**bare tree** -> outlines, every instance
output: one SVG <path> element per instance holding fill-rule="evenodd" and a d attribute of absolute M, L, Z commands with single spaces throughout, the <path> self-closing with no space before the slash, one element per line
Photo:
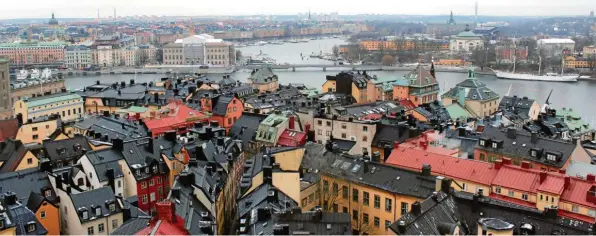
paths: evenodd
<path fill-rule="evenodd" d="M 594 71 L 594 70 L 596 67 L 596 54 L 594 54 L 590 55 L 587 59 L 587 60 L 590 71 Z"/>
<path fill-rule="evenodd" d="M 359 204 L 357 209 L 358 209 L 357 219 L 354 219 L 354 217 L 352 214 L 352 221 L 353 231 L 357 232 L 359 236 L 360 235 L 368 235 L 373 228 L 373 223 L 374 219 L 371 219 L 371 216 L 366 213 L 363 212 L 362 206 L 363 205 Z"/>
<path fill-rule="evenodd" d="M 340 48 L 338 45 L 334 45 L 332 48 L 332 52 L 335 57 L 337 58 L 339 56 Z"/>
<path fill-rule="evenodd" d="M 318 184 L 318 188 L 321 195 L 320 199 L 322 204 L 322 207 L 323 211 L 328 212 L 333 212 L 333 207 L 337 202 L 339 195 L 339 187 L 338 185 L 328 186 L 331 184 L 327 181 L 321 180 L 316 184 Z"/>

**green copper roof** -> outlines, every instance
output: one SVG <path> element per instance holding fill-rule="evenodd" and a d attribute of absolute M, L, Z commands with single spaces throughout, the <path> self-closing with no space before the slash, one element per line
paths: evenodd
<path fill-rule="evenodd" d="M 457 119 L 458 118 L 462 119 L 466 119 L 473 116 L 469 113 L 469 112 L 458 103 L 453 103 L 445 107 L 448 113 L 453 120 Z"/>
<path fill-rule="evenodd" d="M 564 118 L 564 123 L 567 124 L 568 128 L 573 131 L 583 132 L 591 129 L 590 125 L 582 120 L 578 113 L 572 110 L 568 109 L 561 109 L 557 110 L 557 117 L 560 118 Z"/>
<path fill-rule="evenodd" d="M 125 113 L 142 113 L 146 112 L 147 108 L 143 107 L 135 106 L 131 106 L 131 107 L 123 109 L 120 109 L 116 112 Z"/>
<path fill-rule="evenodd" d="M 61 93 L 63 94 L 58 94 L 58 96 L 44 96 L 33 99 L 35 100 L 30 100 L 26 102 L 29 108 L 58 102 L 70 100 L 78 99 L 82 101 L 82 97 L 77 94 L 65 93 Z"/>
<path fill-rule="evenodd" d="M 58 47 L 62 46 L 63 47 L 67 45 L 68 43 L 60 41 L 54 41 L 52 42 L 31 42 L 11 43 L 4 43 L 0 44 L 0 48 L 47 48 Z"/>

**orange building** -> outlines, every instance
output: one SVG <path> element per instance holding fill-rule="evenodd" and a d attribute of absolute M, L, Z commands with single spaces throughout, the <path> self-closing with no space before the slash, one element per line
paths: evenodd
<path fill-rule="evenodd" d="M 356 101 L 357 104 L 375 102 L 377 98 L 377 90 L 374 84 L 371 79 L 371 77 L 367 75 L 365 70 L 362 74 L 358 71 L 357 73 L 351 72 L 342 72 L 334 76 L 327 76 L 326 81 L 322 86 L 322 91 L 327 92 L 335 92 L 347 94 L 351 95 Z"/>
<path fill-rule="evenodd" d="M 217 121 L 220 126 L 226 129 L 226 133 L 241 116 L 244 108 L 242 101 L 235 97 L 230 95 L 222 95 L 211 98 L 205 97 L 201 98 L 202 111 L 211 112 L 212 114 L 211 121 Z"/>
<path fill-rule="evenodd" d="M 437 65 L 456 66 L 464 66 L 465 64 L 465 63 L 464 59 L 441 59 L 435 63 L 437 63 Z"/>
<path fill-rule="evenodd" d="M 397 50 L 397 44 L 395 41 L 377 40 L 362 40 L 364 41 L 360 41 L 360 47 L 365 50 L 368 51 L 390 50 Z"/>
<path fill-rule="evenodd" d="M 404 78 L 395 82 L 393 86 L 393 99 L 398 101 L 405 100 L 410 100 L 417 106 L 423 104 L 432 102 L 438 100 L 439 85 L 436 79 L 433 65 L 429 71 L 425 69 L 420 64 L 418 67 L 408 74 L 404 76 Z"/>

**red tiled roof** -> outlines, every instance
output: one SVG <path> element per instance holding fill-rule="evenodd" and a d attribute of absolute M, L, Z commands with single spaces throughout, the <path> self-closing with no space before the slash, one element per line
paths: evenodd
<path fill-rule="evenodd" d="M 490 163 L 453 157 L 451 156 L 432 153 L 425 151 L 408 148 L 402 148 L 400 147 L 392 152 L 386 162 L 388 164 L 409 169 L 421 170 L 423 164 L 430 164 L 432 173 L 438 174 L 457 179 L 463 179 L 486 185 L 490 185 L 497 172 Z"/>
<path fill-rule="evenodd" d="M 0 141 L 4 141 L 10 138 L 15 138 L 18 132 L 18 120 L 16 119 L 9 119 L 7 120 L 0 120 Z"/>
<path fill-rule="evenodd" d="M 528 201 L 520 200 L 522 199 L 511 198 L 506 196 L 493 193 L 492 193 L 488 196 L 491 198 L 501 200 L 519 205 L 534 208 L 536 208 L 536 204 Z"/>
<path fill-rule="evenodd" d="M 399 100 L 400 105 L 406 108 L 406 110 L 416 109 L 414 108 L 418 107 L 410 100 L 405 99 L 400 101 Z"/>
<path fill-rule="evenodd" d="M 400 144 L 399 143 L 400 147 L 409 148 L 426 151 L 426 152 L 438 154 L 443 155 L 457 155 L 459 151 L 445 148 L 441 147 L 437 147 L 429 145 L 430 142 L 440 139 L 440 137 L 435 134 L 433 130 L 429 132 L 425 132 L 420 136 L 406 140 L 406 141 Z M 422 145 L 426 142 L 426 147 Z"/>
<path fill-rule="evenodd" d="M 367 114 L 366 116 L 360 117 L 360 120 L 378 120 L 382 118 L 382 115 L 380 114 Z"/>
<path fill-rule="evenodd" d="M 583 221 L 594 224 L 596 221 L 594 217 L 583 215 L 559 209 L 558 214 L 559 216 L 563 217 L 570 218 Z"/>
<path fill-rule="evenodd" d="M 292 131 L 294 130 L 285 129 L 282 133 L 277 143 L 278 145 L 288 147 L 295 147 L 304 145 L 306 141 L 306 133 L 302 132 Z"/>
<path fill-rule="evenodd" d="M 587 193 L 594 184 L 586 180 L 573 177 L 571 177 L 569 186 L 565 190 L 561 196 L 561 201 L 571 202 L 592 208 L 596 208 L 596 204 L 587 201 L 586 198 Z"/>
<path fill-rule="evenodd" d="M 159 133 L 167 131 L 172 129 L 171 127 L 187 123 L 189 118 L 195 118 L 198 120 L 203 120 L 208 118 L 207 116 L 183 104 L 171 103 L 166 107 L 174 111 L 174 113 L 164 114 L 162 117 L 158 117 L 151 120 L 145 120 L 145 124 L 147 125 L 148 129 L 155 133 Z"/>

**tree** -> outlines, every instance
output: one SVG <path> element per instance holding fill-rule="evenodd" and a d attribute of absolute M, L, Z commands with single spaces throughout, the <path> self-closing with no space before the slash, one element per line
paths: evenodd
<path fill-rule="evenodd" d="M 332 186 L 334 187 L 330 186 L 329 182 L 324 180 L 320 180 L 319 182 L 318 180 L 318 189 L 320 189 L 321 199 L 320 197 L 322 204 L 322 210 L 325 212 L 333 212 L 333 207 L 337 202 L 339 195 L 339 187 L 336 183 Z"/>
<path fill-rule="evenodd" d="M 243 55 L 242 52 L 243 51 L 238 50 L 237 49 L 235 53 L 236 55 L 236 60 L 241 60 Z"/>
<path fill-rule="evenodd" d="M 358 204 L 358 211 L 357 219 L 354 219 L 354 217 L 352 214 L 352 221 L 353 231 L 359 235 L 368 235 L 372 229 L 373 226 L 374 216 L 371 216 L 366 213 L 363 212 L 362 204 Z"/>
<path fill-rule="evenodd" d="M 593 54 L 591 55 L 587 58 L 588 64 L 590 71 L 594 71 L 594 70 L 596 67 L 596 54 Z"/>
<path fill-rule="evenodd" d="M 389 55 L 384 55 L 381 60 L 382 65 L 389 66 L 394 64 L 395 62 L 395 58 L 394 60 L 393 56 Z"/>
<path fill-rule="evenodd" d="M 335 57 L 337 58 L 339 55 L 339 53 L 340 49 L 338 45 L 334 45 L 332 48 L 332 52 Z"/>
<path fill-rule="evenodd" d="M 163 62 L 163 49 L 160 48 L 156 50 L 156 59 L 159 64 L 162 64 Z"/>

